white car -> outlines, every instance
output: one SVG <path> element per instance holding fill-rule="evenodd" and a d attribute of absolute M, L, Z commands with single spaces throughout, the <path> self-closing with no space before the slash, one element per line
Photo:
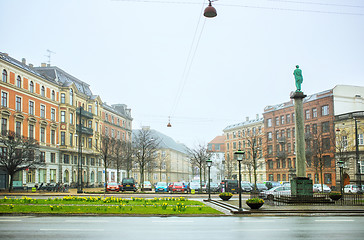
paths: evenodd
<path fill-rule="evenodd" d="M 261 192 L 258 196 L 264 199 L 272 200 L 276 197 L 283 196 L 290 196 L 291 194 L 291 187 L 289 186 L 279 186 L 272 188 L 266 191 Z"/>
<path fill-rule="evenodd" d="M 357 193 L 361 190 L 360 189 L 358 185 L 354 185 L 350 184 L 348 186 L 347 184 L 344 188 L 344 193 Z"/>
<path fill-rule="evenodd" d="M 151 191 L 152 189 L 152 185 L 150 181 L 144 181 L 143 186 L 144 190 L 148 190 Z"/>
<path fill-rule="evenodd" d="M 326 186 L 328 185 L 322 184 L 324 185 L 318 184 L 313 184 L 313 190 L 314 194 L 315 192 L 319 193 L 323 192 L 324 193 L 330 193 L 331 191 L 330 187 Z"/>

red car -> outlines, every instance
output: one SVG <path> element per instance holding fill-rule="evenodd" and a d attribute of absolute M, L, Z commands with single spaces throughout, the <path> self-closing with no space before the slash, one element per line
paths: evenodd
<path fill-rule="evenodd" d="M 108 183 L 107 186 L 106 190 L 109 191 L 114 191 L 118 192 L 119 190 L 119 185 L 117 183 L 111 182 L 113 183 Z"/>
<path fill-rule="evenodd" d="M 181 182 L 176 182 L 172 184 L 170 190 L 171 193 L 178 192 L 183 192 L 181 193 L 187 192 L 185 187 L 183 183 Z"/>

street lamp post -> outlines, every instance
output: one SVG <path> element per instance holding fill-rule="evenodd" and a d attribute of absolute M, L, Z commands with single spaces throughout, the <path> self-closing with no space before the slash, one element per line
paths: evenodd
<path fill-rule="evenodd" d="M 360 189 L 362 189 L 361 174 L 360 168 L 359 153 L 359 146 L 358 131 L 357 122 L 358 122 L 356 118 L 354 116 L 355 126 L 355 141 L 356 157 L 357 173 L 358 184 L 359 184 Z"/>
<path fill-rule="evenodd" d="M 340 191 L 342 195 L 343 193 L 343 171 L 344 161 L 340 160 L 337 162 L 337 164 L 340 169 Z"/>
<path fill-rule="evenodd" d="M 237 211 L 241 212 L 243 211 L 242 208 L 241 190 L 241 161 L 243 160 L 245 153 L 245 151 L 244 151 L 239 150 L 234 153 L 235 158 L 238 162 L 239 172 L 239 181 L 238 185 L 239 191 L 239 210 Z"/>
<path fill-rule="evenodd" d="M 81 111 L 82 109 L 81 105 L 79 108 L 79 118 L 78 135 L 78 172 L 78 186 L 77 193 L 83 193 L 82 182 L 82 146 L 81 141 L 82 135 L 81 130 L 82 132 L 82 121 L 81 123 L 82 113 Z"/>
<path fill-rule="evenodd" d="M 212 165 L 212 161 L 211 159 L 207 159 L 206 162 L 208 169 L 208 201 L 212 201 L 211 200 L 210 184 L 211 179 L 210 176 L 210 169 Z"/>

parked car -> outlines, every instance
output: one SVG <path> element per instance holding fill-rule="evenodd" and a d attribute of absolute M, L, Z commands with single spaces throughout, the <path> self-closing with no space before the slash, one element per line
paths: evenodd
<path fill-rule="evenodd" d="M 181 182 L 174 182 L 171 187 L 170 193 L 171 191 L 171 193 L 178 192 L 183 192 L 181 193 L 187 192 L 183 183 Z"/>
<path fill-rule="evenodd" d="M 328 185 L 322 184 L 324 185 L 318 184 L 313 184 L 313 190 L 314 194 L 315 192 L 322 193 L 320 192 L 326 193 L 330 193 L 331 191 L 330 187 L 326 186 Z M 322 192 L 322 188 L 323 186 L 323 190 Z"/>
<path fill-rule="evenodd" d="M 242 192 L 251 192 L 253 190 L 251 184 L 248 182 L 241 182 L 241 188 Z"/>
<path fill-rule="evenodd" d="M 155 186 L 155 190 L 156 194 L 158 192 L 168 192 L 168 186 L 166 182 L 157 182 Z"/>
<path fill-rule="evenodd" d="M 144 181 L 143 185 L 143 189 L 147 191 L 151 191 L 152 189 L 152 185 L 150 181 Z"/>
<path fill-rule="evenodd" d="M 121 190 L 121 191 L 125 192 L 123 191 L 132 191 L 136 192 L 137 190 L 137 188 L 135 180 L 132 178 L 123 178 L 122 181 L 121 185 L 119 186 Z"/>
<path fill-rule="evenodd" d="M 358 185 L 348 184 L 350 185 L 345 185 L 344 188 L 344 193 L 356 193 L 361 192 L 359 187 Z"/>
<path fill-rule="evenodd" d="M 119 186 L 118 184 L 114 182 L 109 182 L 111 183 L 107 183 L 106 191 L 114 191 L 119 192 Z"/>
<path fill-rule="evenodd" d="M 200 190 L 200 183 L 198 182 L 190 182 L 188 185 L 188 189 L 190 193 L 192 191 L 190 190 L 195 190 L 196 192 Z"/>
<path fill-rule="evenodd" d="M 263 183 L 257 183 L 256 188 L 259 192 L 265 191 L 268 190 L 267 186 Z M 254 184 L 251 185 L 253 190 L 254 190 Z"/>
<path fill-rule="evenodd" d="M 220 188 L 219 189 L 219 184 L 212 182 L 210 184 L 210 191 L 211 193 L 218 192 L 219 192 Z M 202 191 L 207 193 L 208 191 L 208 183 L 204 184 L 202 187 Z"/>
<path fill-rule="evenodd" d="M 259 193 L 259 197 L 265 199 L 272 200 L 276 197 L 283 196 L 281 195 L 290 196 L 291 192 L 291 187 L 289 186 L 278 186 L 263 192 Z"/>
<path fill-rule="evenodd" d="M 270 189 L 274 187 L 281 186 L 282 184 L 278 182 L 274 181 L 266 181 L 265 184 L 268 189 Z"/>
<path fill-rule="evenodd" d="M 222 179 L 221 185 L 223 189 L 224 192 L 238 193 L 238 180 L 234 180 L 227 179 L 223 180 Z"/>

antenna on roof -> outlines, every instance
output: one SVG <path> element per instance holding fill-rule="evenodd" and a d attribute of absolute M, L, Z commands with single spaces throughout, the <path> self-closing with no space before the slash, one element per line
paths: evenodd
<path fill-rule="evenodd" d="M 49 54 L 44 56 L 48 57 L 48 63 L 50 67 L 51 64 L 51 54 L 55 54 L 56 53 L 52 51 L 48 49 L 46 50 L 48 53 Z"/>

